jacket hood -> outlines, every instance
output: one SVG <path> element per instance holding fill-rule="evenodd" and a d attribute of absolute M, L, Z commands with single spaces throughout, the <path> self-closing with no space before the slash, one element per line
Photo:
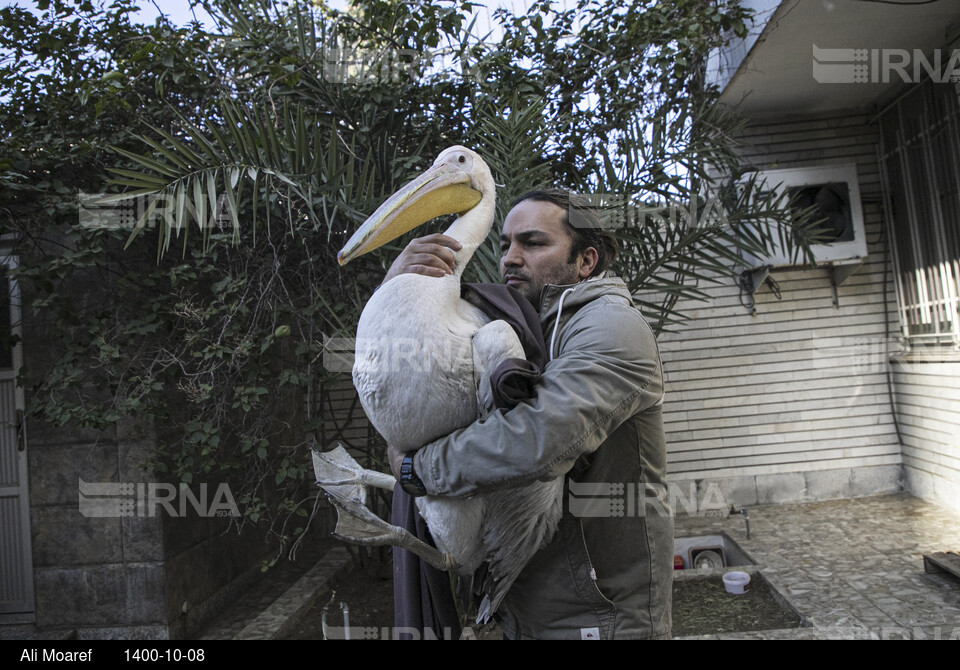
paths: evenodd
<path fill-rule="evenodd" d="M 562 302 L 562 310 L 565 314 L 568 309 L 574 310 L 591 301 L 601 296 L 619 296 L 624 298 L 628 304 L 633 305 L 632 297 L 626 285 L 619 277 L 607 273 L 605 277 L 590 279 L 575 284 L 565 285 L 557 285 L 549 284 L 543 287 L 540 298 L 539 313 L 541 322 L 546 330 L 548 323 L 552 324 L 556 318 Z"/>
<path fill-rule="evenodd" d="M 539 316 L 545 340 L 550 333 L 547 352 L 548 360 L 552 360 L 556 352 L 555 345 L 557 334 L 571 316 L 583 306 L 597 299 L 610 300 L 623 300 L 626 306 L 633 307 L 632 297 L 623 281 L 614 275 L 606 275 L 602 278 L 591 279 L 571 285 L 547 285 L 541 290 Z"/>

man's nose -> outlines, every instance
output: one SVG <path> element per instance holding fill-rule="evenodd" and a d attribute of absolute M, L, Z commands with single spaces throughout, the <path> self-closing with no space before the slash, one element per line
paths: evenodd
<path fill-rule="evenodd" d="M 501 261 L 505 267 L 517 267 L 522 265 L 522 255 L 517 248 L 516 245 L 510 245 L 502 256 Z"/>

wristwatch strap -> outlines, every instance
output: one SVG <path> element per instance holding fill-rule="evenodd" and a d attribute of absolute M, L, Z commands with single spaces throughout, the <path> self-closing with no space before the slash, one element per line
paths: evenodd
<path fill-rule="evenodd" d="M 417 497 L 428 494 L 421 479 L 417 476 L 414 466 L 414 453 L 409 453 L 403 457 L 401 465 L 401 471 L 400 482 L 402 489 L 412 496 Z"/>

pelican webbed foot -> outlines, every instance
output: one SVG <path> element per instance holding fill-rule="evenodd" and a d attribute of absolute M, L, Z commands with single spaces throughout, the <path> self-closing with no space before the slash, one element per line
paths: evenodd
<path fill-rule="evenodd" d="M 355 501 L 344 501 L 332 496 L 331 501 L 338 511 L 338 520 L 333 536 L 348 543 L 372 546 L 397 546 L 412 552 L 437 569 L 444 571 L 452 571 L 458 567 L 451 555 L 442 552 L 417 538 L 407 530 L 384 521 L 365 506 Z"/>
<path fill-rule="evenodd" d="M 397 481 L 392 475 L 362 468 L 349 454 L 343 446 L 338 444 L 335 449 L 327 452 L 312 450 L 312 460 L 317 484 L 334 497 L 341 500 L 354 500 L 366 505 L 367 499 L 367 486 L 392 491 Z"/>
<path fill-rule="evenodd" d="M 454 570 L 458 566 L 452 557 L 418 539 L 406 530 L 388 523 L 375 514 L 367 506 L 369 486 L 393 491 L 396 483 L 394 476 L 362 468 L 340 444 L 336 449 L 326 452 L 313 451 L 312 456 L 317 485 L 325 490 L 330 500 L 337 510 L 338 518 L 334 536 L 348 543 L 373 546 L 397 546 L 409 550 L 441 571 Z"/>

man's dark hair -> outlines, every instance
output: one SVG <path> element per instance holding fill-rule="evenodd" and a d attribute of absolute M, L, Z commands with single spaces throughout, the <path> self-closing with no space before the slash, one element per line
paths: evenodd
<path fill-rule="evenodd" d="M 604 229 L 594 206 L 583 196 L 561 189 L 535 189 L 520 196 L 512 203 L 511 208 L 526 200 L 541 202 L 549 202 L 562 208 L 566 214 L 564 220 L 573 241 L 568 262 L 572 263 L 578 255 L 590 247 L 596 248 L 598 255 L 597 264 L 590 276 L 600 275 L 614 262 L 618 255 L 618 247 L 616 239 L 608 230 Z"/>

